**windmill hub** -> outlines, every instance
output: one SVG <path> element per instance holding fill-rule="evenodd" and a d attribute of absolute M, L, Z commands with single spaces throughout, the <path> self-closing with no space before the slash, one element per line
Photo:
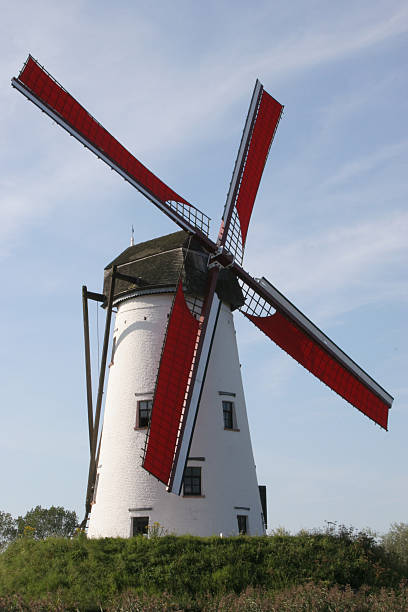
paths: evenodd
<path fill-rule="evenodd" d="M 210 256 L 209 263 L 208 267 L 210 268 L 218 266 L 220 268 L 229 268 L 233 266 L 235 258 L 225 247 L 218 247 L 218 248 L 215 254 Z"/>
<path fill-rule="evenodd" d="M 154 239 L 129 247 L 105 267 L 104 292 L 107 301 L 111 284 L 112 268 L 116 266 L 118 273 L 114 293 L 114 305 L 130 296 L 174 292 L 181 277 L 185 295 L 191 298 L 199 298 L 204 299 L 208 280 L 208 267 L 207 263 L 209 255 L 205 248 L 185 231 L 180 231 L 158 238 Z M 232 311 L 244 305 L 242 292 L 236 277 L 232 272 L 222 269 L 217 280 L 216 292 L 220 300 L 230 305 Z"/>

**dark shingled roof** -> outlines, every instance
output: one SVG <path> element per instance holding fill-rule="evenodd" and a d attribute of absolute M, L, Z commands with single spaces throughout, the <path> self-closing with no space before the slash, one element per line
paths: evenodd
<path fill-rule="evenodd" d="M 115 284 L 115 298 L 123 295 L 135 289 L 153 289 L 176 286 L 181 272 L 183 280 L 183 288 L 186 294 L 204 297 L 206 288 L 207 274 L 207 263 L 208 253 L 196 239 L 183 230 L 174 233 L 129 247 L 105 267 L 104 279 L 104 294 L 108 295 L 110 284 L 110 270 L 114 264 L 120 273 L 139 278 L 140 282 L 134 284 L 118 279 Z M 232 309 L 240 307 L 244 302 L 241 290 L 235 275 L 226 269 L 222 269 L 220 273 L 216 290 L 220 299 L 230 305 Z"/>

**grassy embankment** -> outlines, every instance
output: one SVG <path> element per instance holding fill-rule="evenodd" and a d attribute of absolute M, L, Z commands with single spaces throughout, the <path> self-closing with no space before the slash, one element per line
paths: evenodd
<path fill-rule="evenodd" d="M 408 611 L 408 588 L 400 584 L 408 575 L 407 568 L 365 533 L 356 534 L 341 528 L 337 533 L 302 533 L 295 536 L 279 535 L 262 537 L 204 538 L 170 536 L 147 538 L 88 540 L 82 536 L 72 539 L 52 538 L 42 541 L 22 537 L 0 555 L 0 609 L 16 610 L 20 609 L 53 610 L 75 609 L 86 610 L 249 610 L 368 610 Z"/>

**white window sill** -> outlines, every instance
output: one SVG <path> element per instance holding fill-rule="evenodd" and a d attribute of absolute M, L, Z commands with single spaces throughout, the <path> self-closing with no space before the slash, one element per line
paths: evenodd
<path fill-rule="evenodd" d="M 183 498 L 196 498 L 200 499 L 201 498 L 205 498 L 205 495 L 182 495 Z"/>

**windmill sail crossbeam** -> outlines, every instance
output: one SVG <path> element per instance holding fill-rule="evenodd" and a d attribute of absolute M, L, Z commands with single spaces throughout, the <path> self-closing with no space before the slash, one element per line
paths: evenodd
<path fill-rule="evenodd" d="M 137 189 L 183 229 L 192 233 L 208 236 L 210 218 L 171 189 L 122 146 L 117 140 L 48 73 L 30 56 L 29 57 L 18 78 L 12 78 L 12 85 L 63 128 Z"/>
<path fill-rule="evenodd" d="M 243 282 L 243 292 L 247 302 L 240 311 L 279 346 L 324 383 L 358 409 L 387 430 L 388 411 L 394 399 L 375 381 L 288 300 L 272 285 L 264 277 L 258 281 L 247 278 L 248 283 Z"/>

